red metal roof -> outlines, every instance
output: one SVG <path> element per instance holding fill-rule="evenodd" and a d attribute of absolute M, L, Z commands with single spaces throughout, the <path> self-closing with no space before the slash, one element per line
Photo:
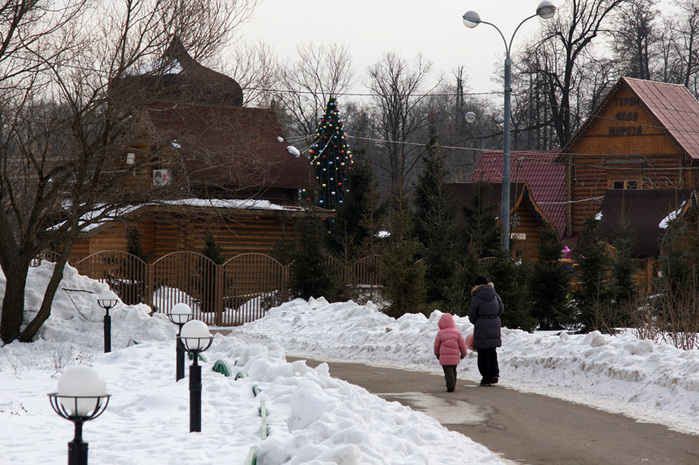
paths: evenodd
<path fill-rule="evenodd" d="M 510 169 L 511 189 L 516 199 L 521 191 L 528 183 L 533 199 L 549 220 L 553 223 L 560 235 L 565 232 L 565 166 L 557 160 L 561 151 L 517 151 L 510 154 Z M 470 182 L 479 182 L 502 183 L 503 152 L 483 152 L 470 178 Z"/>
<path fill-rule="evenodd" d="M 696 126 L 699 121 L 699 103 L 684 85 L 672 84 L 629 78 L 622 78 L 632 91 L 668 131 L 670 135 L 692 159 L 699 159 L 699 133 Z"/>

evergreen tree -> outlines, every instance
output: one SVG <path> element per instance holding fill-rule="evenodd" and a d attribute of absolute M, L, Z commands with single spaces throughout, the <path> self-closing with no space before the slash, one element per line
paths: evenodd
<path fill-rule="evenodd" d="M 467 316 L 470 307 L 472 284 L 476 277 L 482 274 L 481 269 L 481 264 L 478 256 L 473 251 L 469 251 L 464 254 L 462 259 L 458 261 L 447 294 L 446 303 L 444 307 L 444 311 L 462 316 Z"/>
<path fill-rule="evenodd" d="M 693 201 L 683 216 L 679 216 L 669 222 L 662 246 L 660 260 L 660 266 L 662 275 L 661 288 L 666 292 L 673 295 L 680 291 L 693 288 L 699 269 L 699 241 L 697 241 L 699 225 L 699 208 Z"/>
<path fill-rule="evenodd" d="M 506 251 L 500 251 L 497 257 L 483 261 L 482 267 L 489 280 L 494 283 L 496 291 L 503 301 L 505 312 L 502 318 L 502 325 L 512 329 L 521 329 L 527 331 L 533 331 L 538 323 L 536 319 L 530 315 L 528 304 L 529 300 L 528 295 L 527 278 L 530 273 L 530 265 L 526 262 L 518 263 L 508 257 Z"/>
<path fill-rule="evenodd" d="M 126 230 L 126 252 L 139 260 L 128 257 L 111 259 L 119 270 L 117 274 L 108 278 L 110 287 L 113 289 L 123 302 L 129 305 L 133 305 L 146 302 L 145 267 L 142 265 L 148 260 L 148 256 L 143 252 L 142 243 L 142 233 L 138 227 L 128 227 Z"/>
<path fill-rule="evenodd" d="M 204 244 L 204 248 L 201 253 L 208 258 L 217 265 L 223 264 L 225 260 L 223 256 L 223 249 L 216 243 L 214 235 L 212 233 L 208 233 L 205 239 Z"/>
<path fill-rule="evenodd" d="M 212 233 L 208 233 L 205 239 L 202 254 L 206 257 L 200 260 L 200 295 L 202 311 L 207 312 L 214 312 L 217 292 L 216 283 L 216 277 L 217 265 L 222 265 L 225 260 L 223 256 L 222 248 L 218 246 Z"/>
<path fill-rule="evenodd" d="M 319 187 L 318 198 L 318 205 L 326 209 L 335 209 L 344 202 L 347 172 L 352 169 L 353 162 L 351 153 L 346 142 L 343 127 L 343 123 L 338 110 L 336 99 L 331 97 L 325 108 L 325 114 L 319 123 L 312 147 L 309 151 L 311 164 L 315 172 Z"/>
<path fill-rule="evenodd" d="M 614 233 L 614 238 L 613 245 L 616 251 L 613 261 L 612 268 L 612 275 L 614 280 L 615 292 L 615 301 L 620 311 L 623 311 L 625 306 L 635 301 L 639 290 L 636 280 L 634 276 L 637 271 L 638 267 L 634 261 L 634 256 L 633 251 L 635 243 L 635 234 L 627 219 L 622 217 Z"/>
<path fill-rule="evenodd" d="M 135 256 L 145 262 L 148 260 L 148 256 L 144 253 L 142 245 L 142 238 L 143 234 L 138 227 L 131 227 L 126 230 L 127 244 L 127 252 L 130 254 Z"/>
<path fill-rule="evenodd" d="M 356 255 L 371 233 L 364 220 L 366 216 L 374 213 L 371 201 L 372 189 L 375 189 L 375 181 L 369 164 L 360 162 L 355 164 L 353 169 L 348 174 L 346 180 L 346 187 L 343 204 L 338 205 L 335 221 L 329 225 L 328 245 L 332 251 L 352 255 Z"/>
<path fill-rule="evenodd" d="M 397 318 L 406 313 L 414 313 L 423 311 L 425 288 L 424 287 L 425 265 L 423 261 L 418 261 L 420 244 L 414 234 L 414 229 L 410 212 L 407 206 L 407 202 L 402 195 L 398 194 L 393 200 L 393 209 L 390 224 L 390 235 L 384 248 L 383 259 L 384 290 L 385 296 L 390 302 L 389 307 L 384 311 L 389 315 Z"/>
<path fill-rule="evenodd" d="M 429 125 L 429 140 L 426 154 L 423 158 L 424 170 L 418 177 L 414 199 L 416 210 L 415 216 L 417 237 L 422 246 L 421 255 L 426 263 L 425 279 L 427 301 L 432 305 L 441 307 L 447 302 L 461 254 L 458 249 L 460 236 L 456 220 L 457 210 L 453 195 L 444 184 L 446 174 L 434 124 L 434 115 L 431 113 Z"/>
<path fill-rule="evenodd" d="M 573 257 L 576 263 L 575 276 L 578 282 L 578 289 L 574 292 L 574 296 L 578 312 L 577 322 L 583 332 L 598 330 L 608 332 L 612 331 L 612 323 L 611 313 L 613 294 L 610 277 L 611 269 L 611 259 L 605 242 L 600 240 L 597 226 L 598 222 L 594 217 L 588 217 L 585 221 L 578 243 L 573 252 Z"/>
<path fill-rule="evenodd" d="M 529 282 L 531 314 L 538 322 L 539 329 L 546 330 L 558 330 L 563 328 L 574 321 L 573 308 L 568 304 L 570 291 L 571 271 L 567 270 L 567 265 L 560 261 L 562 247 L 557 232 L 551 225 L 542 229 L 540 241 L 538 245 L 539 261 L 533 265 L 533 270 Z"/>
<path fill-rule="evenodd" d="M 471 204 L 463 208 L 465 225 L 466 229 L 465 234 L 469 248 L 480 257 L 497 256 L 501 248 L 501 227 L 497 221 L 498 209 L 497 205 L 489 205 L 487 201 L 490 193 L 490 186 L 480 182 L 476 184 L 472 193 Z"/>
<path fill-rule="evenodd" d="M 296 297 L 307 299 L 314 297 L 326 297 L 333 301 L 333 281 L 327 265 L 327 255 L 322 246 L 327 230 L 319 219 L 309 216 L 295 221 L 295 239 L 291 249 L 286 251 L 286 257 L 291 260 L 290 267 L 291 280 L 290 285 L 292 294 Z"/>

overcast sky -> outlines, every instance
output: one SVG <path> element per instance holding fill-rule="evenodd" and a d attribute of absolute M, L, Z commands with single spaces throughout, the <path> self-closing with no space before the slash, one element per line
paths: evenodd
<path fill-rule="evenodd" d="M 433 62 L 435 70 L 449 75 L 460 66 L 464 66 L 469 78 L 468 84 L 473 92 L 501 91 L 501 84 L 492 80 L 494 71 L 502 77 L 502 71 L 493 67 L 503 58 L 505 45 L 495 29 L 482 25 L 474 29 L 467 29 L 460 18 L 468 10 L 477 10 L 482 20 L 496 24 L 508 40 L 521 20 L 534 13 L 540 0 L 355 0 L 344 2 L 330 2 L 326 0 L 262 0 L 251 21 L 243 26 L 242 39 L 248 41 L 260 39 L 271 45 L 280 58 L 295 56 L 295 46 L 300 43 L 328 44 L 335 43 L 347 44 L 350 48 L 357 76 L 364 76 L 366 68 L 377 61 L 387 52 L 394 51 L 409 60 L 421 53 Z M 540 19 L 534 18 L 526 23 L 517 34 L 513 50 L 538 30 Z"/>

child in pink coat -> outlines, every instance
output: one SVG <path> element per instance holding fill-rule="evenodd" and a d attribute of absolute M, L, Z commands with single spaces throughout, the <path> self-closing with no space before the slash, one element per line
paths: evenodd
<path fill-rule="evenodd" d="M 454 392 L 457 378 L 457 366 L 461 360 L 466 356 L 467 350 L 463 336 L 456 327 L 452 314 L 444 313 L 438 322 L 439 330 L 434 343 L 434 353 L 442 366 L 445 376 L 447 392 Z"/>

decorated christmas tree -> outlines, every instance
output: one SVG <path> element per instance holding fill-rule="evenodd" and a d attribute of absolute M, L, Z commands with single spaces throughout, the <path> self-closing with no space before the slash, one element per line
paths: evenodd
<path fill-rule="evenodd" d="M 341 120 L 335 98 L 330 98 L 325 109 L 325 114 L 319 123 L 313 145 L 309 151 L 311 163 L 315 171 L 319 186 L 318 199 L 319 206 L 326 209 L 335 209 L 342 204 L 346 188 L 346 173 L 352 169 L 353 162 L 351 153 L 346 142 L 342 118 Z"/>

